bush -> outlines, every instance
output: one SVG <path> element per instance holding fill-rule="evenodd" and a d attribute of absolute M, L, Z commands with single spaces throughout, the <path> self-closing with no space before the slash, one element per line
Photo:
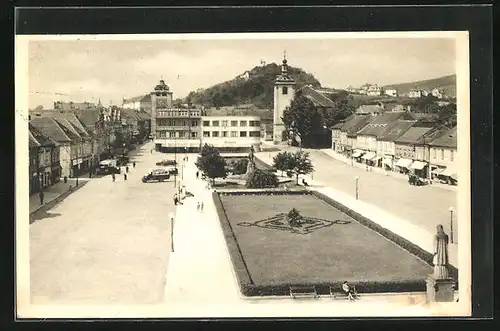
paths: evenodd
<path fill-rule="evenodd" d="M 297 209 L 293 208 L 294 209 L 290 210 L 286 216 L 286 219 L 288 223 L 291 227 L 298 227 L 301 225 L 300 222 L 301 216 Z"/>
<path fill-rule="evenodd" d="M 244 158 L 245 159 L 240 159 L 236 161 L 232 164 L 233 168 L 233 173 L 237 175 L 244 174 L 246 173 L 249 161 L 248 159 Z"/>
<path fill-rule="evenodd" d="M 277 187 L 279 182 L 277 177 L 274 173 L 257 169 L 255 169 L 248 177 L 246 183 L 246 188 L 266 188 Z"/>

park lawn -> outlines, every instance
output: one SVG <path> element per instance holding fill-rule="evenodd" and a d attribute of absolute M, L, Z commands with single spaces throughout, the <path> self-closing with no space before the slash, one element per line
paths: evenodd
<path fill-rule="evenodd" d="M 276 285 L 286 283 L 337 283 L 344 280 L 352 282 L 422 281 L 433 271 L 429 265 L 374 231 L 360 224 L 345 214 L 312 195 L 221 195 L 221 199 L 242 255 L 253 283 L 258 286 Z M 285 231 L 265 228 L 239 226 L 239 222 L 253 222 L 274 216 L 278 213 L 285 213 L 296 207 L 303 216 L 331 220 L 350 220 L 349 224 L 336 224 L 316 230 L 308 234 L 297 234 Z"/>

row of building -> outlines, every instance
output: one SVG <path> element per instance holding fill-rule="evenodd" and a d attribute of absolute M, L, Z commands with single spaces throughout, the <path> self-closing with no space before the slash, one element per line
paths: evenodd
<path fill-rule="evenodd" d="M 375 84 L 365 84 L 358 88 L 350 86 L 345 89 L 350 93 L 372 96 L 378 96 L 385 95 L 393 97 L 406 96 L 410 98 L 418 98 L 427 96 L 431 95 L 438 99 L 447 98 L 444 90 L 436 87 L 430 90 L 416 88 L 412 89 L 406 93 L 402 93 L 397 89 L 393 87 L 382 87 Z"/>
<path fill-rule="evenodd" d="M 457 180 L 457 127 L 452 128 L 440 127 L 431 122 L 416 119 L 409 111 L 392 111 L 383 113 L 354 114 L 341 123 L 332 127 L 332 150 L 350 157 L 353 161 L 388 170 L 406 173 L 412 172 L 423 178 L 441 177 L 455 181 Z"/>
<path fill-rule="evenodd" d="M 54 109 L 46 110 L 42 109 L 30 110 L 29 115 L 29 162 L 30 194 L 56 183 L 63 177 L 76 177 L 92 170 L 98 165 L 101 160 L 112 157 L 134 142 L 149 136 L 150 132 L 149 126 L 150 118 L 149 114 L 115 107 L 105 108 L 101 106 L 89 107 L 74 107 L 73 103 L 55 102 Z M 118 140 L 122 146 L 117 146 Z"/>

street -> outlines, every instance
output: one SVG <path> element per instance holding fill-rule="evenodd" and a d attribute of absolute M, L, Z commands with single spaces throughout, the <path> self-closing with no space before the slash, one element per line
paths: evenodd
<path fill-rule="evenodd" d="M 172 199 L 175 190 L 172 180 L 161 183 L 141 183 L 141 177 L 160 160 L 168 156 L 157 153 L 150 154 L 150 149 L 154 146 L 150 143 L 137 150 L 130 153 L 131 161 L 136 161 L 135 169 L 130 165 L 128 180 L 124 182 L 123 173 L 116 176 L 116 182 L 112 182 L 111 176 L 91 179 L 86 186 L 72 194 L 49 211 L 50 217 L 43 218 L 30 225 L 30 246 L 31 300 L 33 304 L 49 302 L 53 304 L 69 303 L 82 304 L 143 304 L 160 302 L 163 298 L 166 270 L 170 252 L 170 227 L 168 214 L 175 211 Z"/>
<path fill-rule="evenodd" d="M 334 188 L 352 196 L 356 195 L 356 177 L 359 176 L 359 199 L 365 202 L 376 206 L 394 215 L 407 220 L 413 224 L 419 226 L 432 233 L 436 233 L 436 224 L 442 223 L 446 232 L 450 231 L 450 206 L 456 211 L 457 203 L 457 193 L 443 188 L 430 186 L 412 186 L 405 180 L 357 168 L 334 159 L 323 152 L 318 150 L 308 150 L 315 170 L 313 174 L 308 176 L 326 186 Z M 271 160 L 279 152 L 269 152 L 265 151 L 256 154 L 264 161 Z M 454 237 L 458 238 L 456 216 L 454 214 Z M 283 150 L 294 151 L 297 149 L 292 147 L 278 146 Z"/>

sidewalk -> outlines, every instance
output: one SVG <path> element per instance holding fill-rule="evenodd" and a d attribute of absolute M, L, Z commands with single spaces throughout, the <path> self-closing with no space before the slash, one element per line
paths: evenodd
<path fill-rule="evenodd" d="M 311 175 L 307 175 L 310 188 L 324 194 L 338 202 L 366 217 L 376 223 L 406 239 L 417 245 L 428 252 L 433 253 L 433 238 L 434 234 L 421 227 L 417 226 L 402 218 L 394 215 L 374 205 L 366 203 L 361 200 L 356 200 L 355 197 L 330 187 L 326 186 L 322 183 L 313 179 Z M 458 244 L 449 244 L 450 263 L 458 268 Z M 272 164 L 272 153 L 265 153 L 258 153 L 258 157 L 264 162 L 268 164 Z"/>
<path fill-rule="evenodd" d="M 194 197 L 185 198 L 182 205 L 178 205 L 174 222 L 174 251 L 171 255 L 167 271 L 164 298 L 164 302 L 179 304 L 183 303 L 198 304 L 205 304 L 212 303 L 216 297 L 225 303 L 236 302 L 239 297 L 239 290 L 233 275 L 233 270 L 212 197 L 212 191 L 206 188 L 206 182 L 195 178 L 196 168 L 192 160 L 184 166 L 184 179 L 182 183 L 189 192 L 193 193 Z M 203 211 L 197 211 L 197 203 L 203 201 L 204 205 Z"/>
<path fill-rule="evenodd" d="M 346 164 L 351 165 L 357 167 L 361 169 L 366 169 L 366 165 L 361 163 L 355 162 L 351 159 L 330 149 L 319 149 L 324 153 L 333 158 Z M 393 171 L 388 171 L 378 167 L 369 167 L 369 171 L 371 171 L 389 176 L 403 180 L 407 181 L 409 176 Z M 431 185 L 437 187 L 448 190 L 452 191 L 457 192 L 457 186 L 439 183 L 440 182 L 433 181 Z"/>
<path fill-rule="evenodd" d="M 53 201 L 69 191 L 70 187 L 74 190 L 76 186 L 76 178 L 68 178 L 67 184 L 66 182 L 65 184 L 62 178 L 58 183 L 47 187 L 43 189 L 44 197 L 44 202 L 42 206 L 40 203 L 39 193 L 32 194 L 29 198 L 29 202 L 30 214 L 34 213 L 43 207 L 49 204 Z M 90 179 L 88 178 L 79 178 L 79 185 L 86 184 L 84 183 Z"/>

